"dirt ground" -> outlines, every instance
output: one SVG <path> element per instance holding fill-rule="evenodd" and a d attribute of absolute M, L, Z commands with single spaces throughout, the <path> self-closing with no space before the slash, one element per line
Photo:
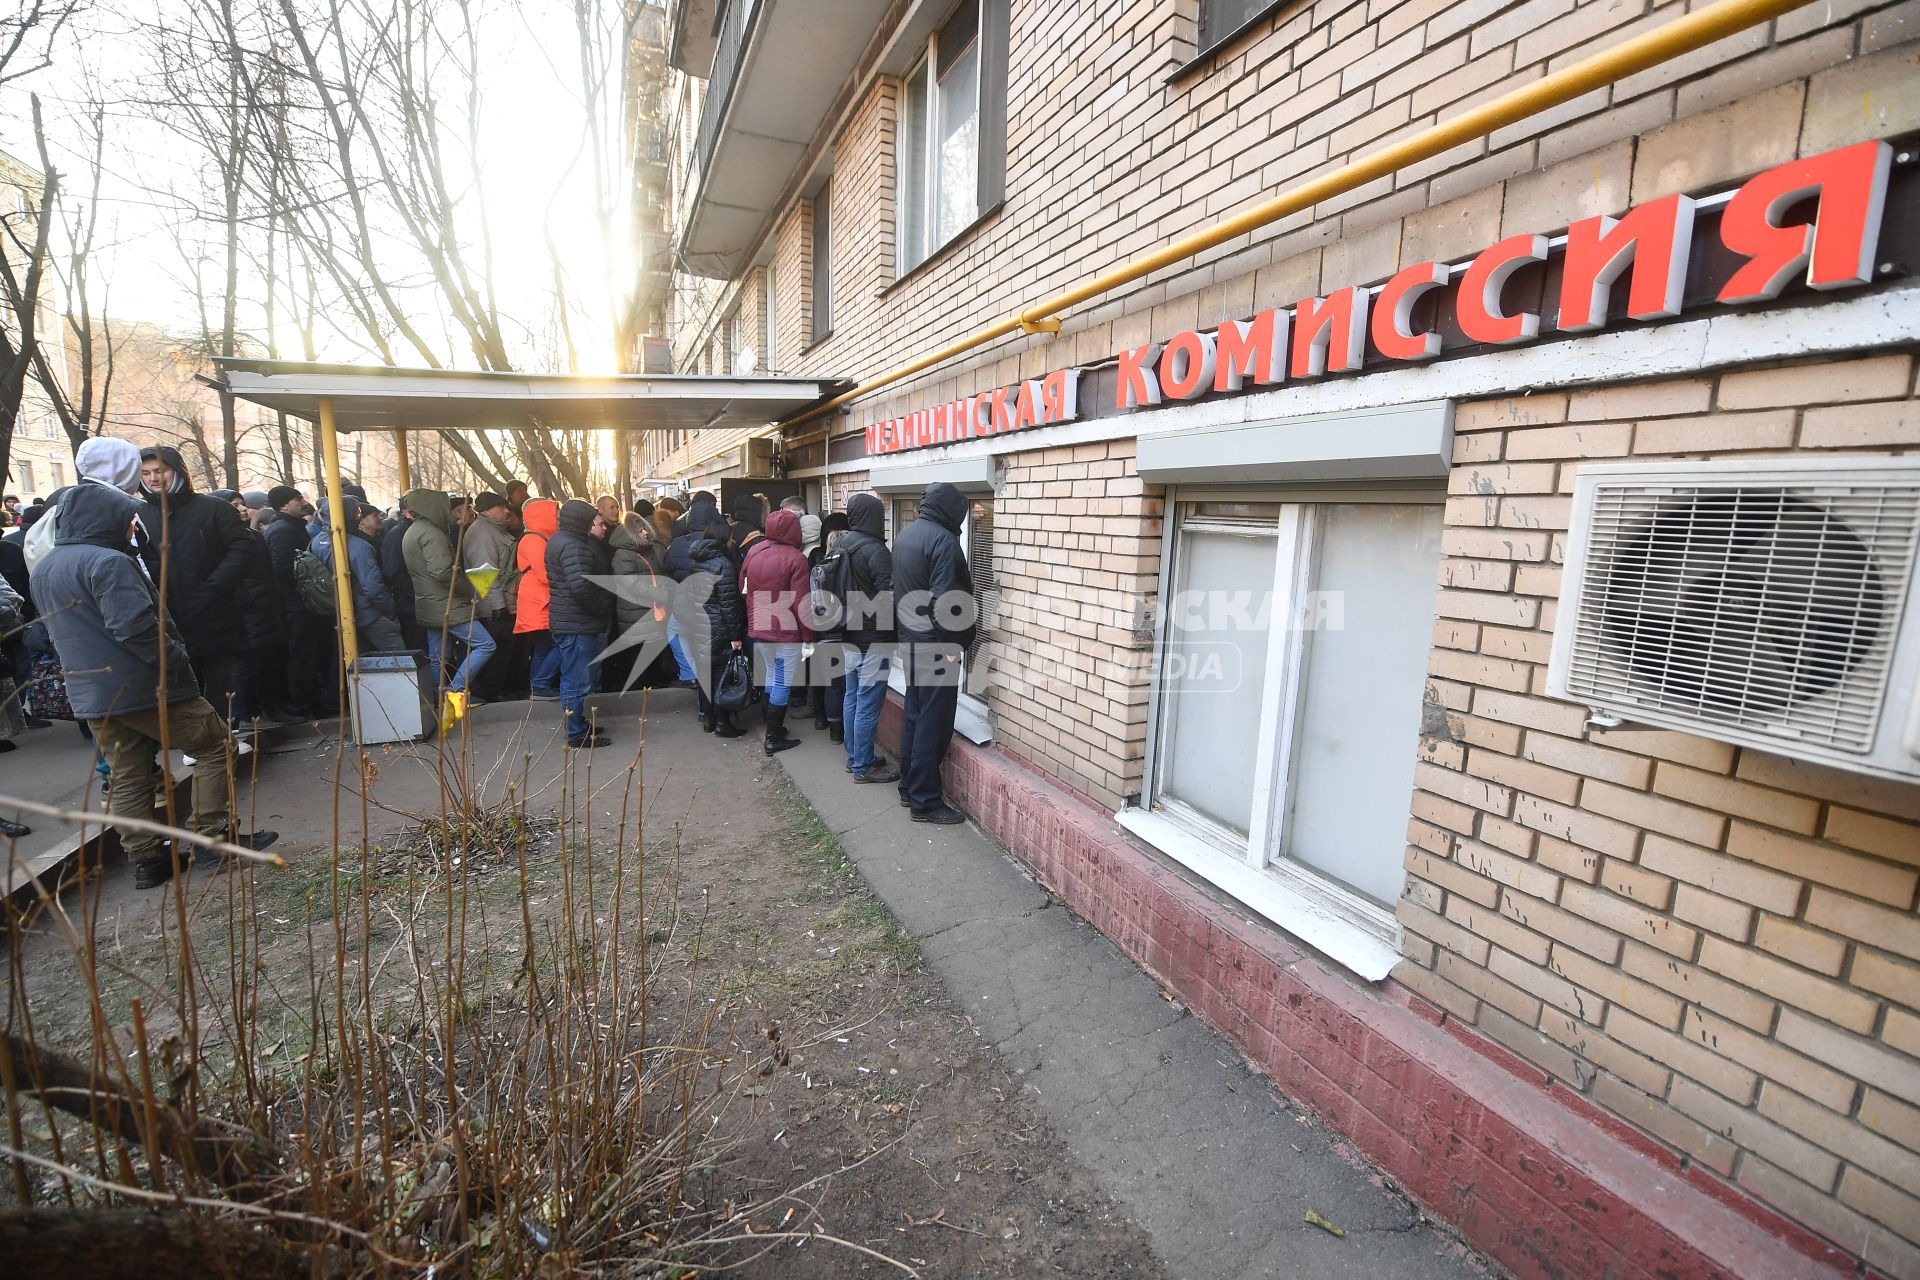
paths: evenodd
<path fill-rule="evenodd" d="M 336 744 L 312 730 L 281 733 L 260 756 L 249 824 L 278 828 L 288 867 L 236 876 L 196 873 L 186 909 L 203 986 L 214 987 L 250 966 L 261 975 L 261 1054 L 288 1063 L 303 1058 L 316 955 L 334 955 L 337 931 L 366 930 L 373 989 L 407 969 L 409 911 L 458 876 L 464 908 L 466 980 L 476 1003 L 512 990 L 523 971 L 523 922 L 541 927 L 580 887 L 561 867 L 563 850 L 593 847 L 584 864 L 603 876 L 614 854 L 644 847 L 648 904 L 634 930 L 685 970 L 665 987 L 721 1009 L 713 1050 L 730 1065 L 727 1100 L 708 1142 L 717 1154 L 697 1185 L 710 1206 L 760 1206 L 731 1225 L 739 1235 L 781 1234 L 738 1245 L 731 1260 L 745 1276 L 1167 1276 L 1145 1240 L 1045 1124 L 1017 1078 L 987 1050 L 937 981 L 919 967 L 917 949 L 753 736 L 727 742 L 700 733 L 686 693 L 651 694 L 644 756 L 636 759 L 641 696 L 603 699 L 601 715 L 617 741 L 569 776 L 544 704 L 501 704 L 477 712 L 462 756 L 441 773 L 431 748 L 377 748 L 363 788 L 348 757 L 335 790 Z M 101 1001 L 108 1021 L 124 1027 L 138 995 L 152 1036 L 169 1034 L 181 908 L 170 893 L 134 891 L 128 867 L 110 867 L 89 895 L 66 893 L 67 920 L 43 910 L 8 958 L 43 1042 L 81 1052 L 90 1039 L 85 986 L 70 941 L 91 919 Z M 479 853 L 450 868 L 451 854 L 421 837 L 446 800 L 445 775 L 485 804 L 524 797 L 525 903 L 512 857 Z M 220 1053 L 223 1022 L 211 1017 L 200 1030 L 203 1052 Z M 232 927 L 237 912 L 252 917 L 257 941 Z M 808 726 L 802 750 L 834 750 Z M 394 1016 L 404 1014 L 406 983 L 394 984 Z"/>

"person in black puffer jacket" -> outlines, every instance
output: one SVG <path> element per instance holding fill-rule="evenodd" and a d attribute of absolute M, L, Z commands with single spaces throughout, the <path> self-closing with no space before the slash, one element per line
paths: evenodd
<path fill-rule="evenodd" d="M 891 553 L 898 633 L 904 647 L 907 683 L 899 751 L 902 776 L 898 790 L 914 821 L 951 825 L 964 821 L 964 816 L 943 801 L 940 768 L 952 736 L 965 651 L 972 647 L 977 633 L 971 574 L 958 537 L 970 507 L 968 499 L 949 483 L 929 484 L 915 520 L 895 536 Z"/>
<path fill-rule="evenodd" d="M 146 503 L 141 519 L 147 539 L 142 551 L 154 582 L 161 582 L 164 560 L 167 614 L 176 621 L 206 698 L 223 719 L 246 713 L 243 664 L 247 646 L 246 629 L 232 625 L 246 603 L 245 588 L 253 557 L 253 541 L 249 530 L 231 503 L 193 490 L 189 471 L 177 450 L 167 445 L 142 449 L 141 475 Z"/>
<path fill-rule="evenodd" d="M 743 732 L 735 724 L 731 713 L 717 709 L 710 698 L 714 685 L 732 652 L 741 648 L 746 634 L 746 611 L 727 544 L 728 528 L 716 514 L 702 536 L 691 543 L 689 551 L 691 570 L 676 598 L 674 613 L 688 658 L 694 666 L 699 710 L 705 730 L 721 737 L 738 737 Z"/>
<path fill-rule="evenodd" d="M 544 556 L 550 592 L 548 628 L 559 663 L 559 686 L 567 723 L 567 745 L 575 749 L 603 746 L 610 740 L 589 725 L 584 702 L 592 687 L 592 662 L 601 649 L 614 615 L 614 597 L 588 579 L 601 574 L 599 553 L 594 544 L 605 524 L 593 506 L 577 499 L 565 502 L 558 511 L 556 532 L 548 542 Z"/>

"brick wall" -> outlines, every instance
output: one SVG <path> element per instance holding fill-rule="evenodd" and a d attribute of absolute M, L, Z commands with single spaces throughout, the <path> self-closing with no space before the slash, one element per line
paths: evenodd
<path fill-rule="evenodd" d="M 1573 479 L 1587 461 L 1920 447 L 1913 358 L 1889 355 L 1460 405 L 1428 695 L 1448 708 L 1446 737 L 1423 740 L 1409 832 L 1401 982 L 1593 1099 L 1898 1276 L 1920 1275 L 1920 866 L 1920 789 L 1673 733 L 1641 729 L 1585 730 L 1585 708 L 1543 697 Z"/>
<path fill-rule="evenodd" d="M 1129 439 L 1013 454 L 995 501 L 995 565 L 1002 597 L 991 668 L 996 682 L 989 698 L 997 740 L 1108 809 L 1141 792 L 1153 636 L 1142 606 L 1157 593 L 1163 500 L 1157 487 L 1145 486 L 1134 472 L 1135 441 Z"/>

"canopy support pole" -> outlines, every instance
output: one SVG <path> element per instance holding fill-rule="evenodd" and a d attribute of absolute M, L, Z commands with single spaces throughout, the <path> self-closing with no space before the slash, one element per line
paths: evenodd
<path fill-rule="evenodd" d="M 318 434 L 322 457 L 323 476 L 328 505 L 335 591 L 342 662 L 349 674 L 357 662 L 358 654 L 353 591 L 349 570 L 347 509 L 341 476 L 334 406 L 329 398 L 318 403 Z"/>
<path fill-rule="evenodd" d="M 402 495 L 412 488 L 407 432 L 403 429 L 395 429 L 393 433 L 396 450 L 398 487 Z"/>

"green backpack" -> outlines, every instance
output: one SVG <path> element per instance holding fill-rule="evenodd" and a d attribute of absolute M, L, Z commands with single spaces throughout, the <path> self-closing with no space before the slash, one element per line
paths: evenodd
<path fill-rule="evenodd" d="M 296 551 L 292 568 L 297 594 L 308 611 L 323 617 L 335 617 L 337 610 L 334 578 L 330 568 L 309 550 L 304 548 Z"/>

